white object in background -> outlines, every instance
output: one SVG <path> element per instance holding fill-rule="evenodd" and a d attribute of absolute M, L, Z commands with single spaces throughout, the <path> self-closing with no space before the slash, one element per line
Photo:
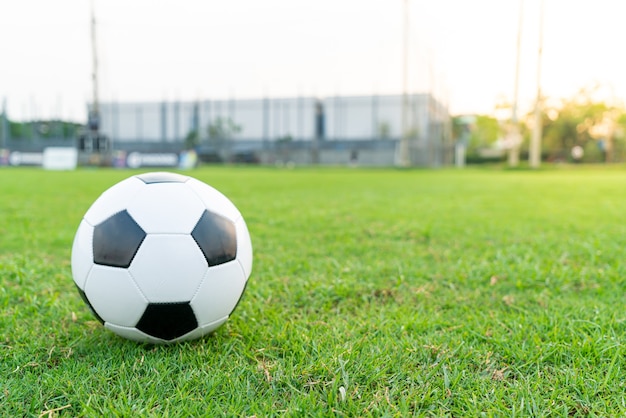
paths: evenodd
<path fill-rule="evenodd" d="M 48 147 L 44 149 L 43 156 L 43 168 L 47 170 L 72 170 L 76 169 L 77 165 L 78 153 L 76 148 L 70 147 Z"/>

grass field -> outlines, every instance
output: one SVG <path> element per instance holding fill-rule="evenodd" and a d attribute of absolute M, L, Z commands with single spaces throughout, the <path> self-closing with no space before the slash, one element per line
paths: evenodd
<path fill-rule="evenodd" d="M 134 172 L 101 170 L 46 172 L 34 169 L 0 169 L 0 416 L 332 416 L 625 416 L 626 312 L 624 308 L 626 281 L 626 168 L 550 169 L 540 172 L 485 169 L 421 171 L 220 167 L 204 168 L 190 173 L 227 194 L 243 213 L 251 233 L 255 254 L 253 271 L 246 293 L 230 321 L 211 336 L 194 342 L 170 346 L 138 345 L 107 332 L 91 315 L 74 288 L 69 264 L 72 240 L 81 217 L 101 192 Z"/>

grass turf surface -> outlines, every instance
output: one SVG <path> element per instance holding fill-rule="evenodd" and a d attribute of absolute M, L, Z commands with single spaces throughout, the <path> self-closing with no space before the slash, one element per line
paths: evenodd
<path fill-rule="evenodd" d="M 300 169 L 290 171 L 268 168 L 222 167 L 202 169 L 189 173 L 223 191 L 239 208 L 248 222 L 255 252 L 253 272 L 243 299 L 227 324 L 209 337 L 193 342 L 169 346 L 138 345 L 107 332 L 91 315 L 74 288 L 69 263 L 72 240 L 81 217 L 102 191 L 135 172 L 104 170 L 49 172 L 32 169 L 0 169 L 0 416 L 273 416 L 405 416 L 409 415 L 496 416 L 601 416 L 626 414 L 624 387 L 626 316 L 624 309 L 626 222 L 626 171 L 620 167 L 535 172 L 484 170 L 398 171 L 394 170 Z"/>

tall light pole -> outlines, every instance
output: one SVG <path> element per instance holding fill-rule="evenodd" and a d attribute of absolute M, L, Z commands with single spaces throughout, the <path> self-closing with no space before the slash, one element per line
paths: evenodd
<path fill-rule="evenodd" d="M 98 66 L 97 53 L 96 30 L 95 7 L 95 0 L 91 0 L 91 35 L 92 57 L 92 106 L 88 116 L 88 125 L 92 135 L 97 137 L 99 129 L 99 108 L 98 85 Z"/>
<path fill-rule="evenodd" d="M 403 57 L 402 92 L 401 128 L 401 133 L 399 155 L 399 166 L 406 167 L 410 166 L 409 151 L 408 122 L 408 61 L 409 39 L 409 26 L 410 22 L 409 15 L 409 0 L 403 0 L 403 18 L 404 22 L 403 27 Z"/>
<path fill-rule="evenodd" d="M 524 0 L 520 0 L 519 12 L 518 29 L 516 47 L 516 61 L 514 87 L 514 91 L 512 107 L 511 124 L 511 130 L 510 134 L 511 144 L 508 155 L 508 165 L 515 168 L 519 163 L 519 157 L 521 141 L 521 137 L 518 116 L 518 97 L 519 83 L 520 61 L 521 43 L 523 22 L 524 4 Z"/>
<path fill-rule="evenodd" d="M 537 66 L 537 93 L 534 111 L 534 124 L 529 151 L 529 164 L 531 168 L 539 168 L 541 161 L 542 120 L 542 108 L 541 85 L 541 67 L 542 61 L 544 14 L 544 0 L 541 0 L 540 8 L 539 37 L 538 57 Z"/>

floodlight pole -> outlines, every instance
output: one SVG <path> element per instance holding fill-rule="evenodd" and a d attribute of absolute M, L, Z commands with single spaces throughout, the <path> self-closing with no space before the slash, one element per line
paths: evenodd
<path fill-rule="evenodd" d="M 511 147 L 508 154 L 508 166 L 515 167 L 519 165 L 519 157 L 521 142 L 521 137 L 518 116 L 518 100 L 519 81 L 520 63 L 521 43 L 523 22 L 524 0 L 520 0 L 519 12 L 518 29 L 516 45 L 516 62 L 514 86 L 514 93 L 512 106 L 511 127 L 510 137 L 512 141 Z"/>
<path fill-rule="evenodd" d="M 534 111 L 534 124 L 530 146 L 529 153 L 529 164 L 531 168 L 539 168 L 541 161 L 541 150 L 542 128 L 542 115 L 541 70 L 542 60 L 543 38 L 544 14 L 544 0 L 541 0 L 540 7 L 539 38 L 537 69 L 537 93 Z"/>
<path fill-rule="evenodd" d="M 402 130 L 401 134 L 399 154 L 399 165 L 403 167 L 407 167 L 410 165 L 409 154 L 408 119 L 408 60 L 409 38 L 409 0 L 404 0 L 403 5 L 403 17 L 404 21 L 403 30 L 403 55 L 402 102 L 401 125 Z"/>
<path fill-rule="evenodd" d="M 98 85 L 98 64 L 97 53 L 96 30 L 95 7 L 95 0 L 91 0 L 91 32 L 92 54 L 92 87 L 93 91 L 92 102 L 92 108 L 89 117 L 89 126 L 92 133 L 97 135 L 99 128 L 99 108 Z"/>

